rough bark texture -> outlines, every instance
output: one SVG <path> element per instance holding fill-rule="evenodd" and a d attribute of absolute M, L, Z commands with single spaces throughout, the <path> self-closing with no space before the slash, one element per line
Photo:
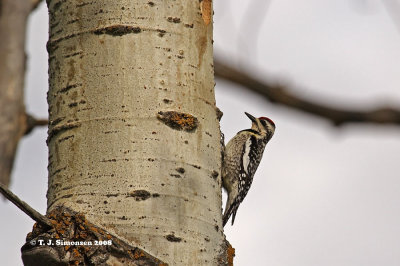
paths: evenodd
<path fill-rule="evenodd" d="M 215 103 L 212 57 L 212 30 L 210 1 L 116 1 L 73 1 L 53 0 L 48 2 L 50 17 L 50 36 L 48 44 L 50 80 L 50 89 L 48 94 L 49 112 L 49 166 L 48 213 L 60 205 L 84 213 L 88 220 L 171 265 L 195 265 L 218 264 L 225 251 L 221 249 L 224 242 L 221 219 L 220 156 L 220 134 Z"/>
<path fill-rule="evenodd" d="M 22 0 L 0 0 L 0 97 L 0 183 L 8 186 L 10 180 L 10 176 L 19 139 L 22 137 L 26 129 L 26 120 L 23 95 L 25 68 L 25 44 L 26 22 L 32 8 L 33 8 L 32 1 Z"/>
<path fill-rule="evenodd" d="M 22 254 L 22 259 L 25 266 L 62 265 L 128 265 L 165 266 L 166 264 L 150 255 L 141 249 L 130 245 L 100 228 L 89 222 L 83 214 L 75 212 L 63 207 L 59 207 L 53 209 L 48 215 L 48 219 L 52 225 L 50 229 L 46 226 L 39 224 L 35 224 L 31 233 L 28 234 L 25 245 L 21 248 Z"/>

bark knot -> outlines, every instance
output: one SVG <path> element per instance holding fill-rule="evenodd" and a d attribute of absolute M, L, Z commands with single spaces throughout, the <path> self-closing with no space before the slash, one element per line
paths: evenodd
<path fill-rule="evenodd" d="M 114 36 L 121 36 L 127 34 L 134 33 L 136 34 L 141 32 L 142 31 L 140 27 L 129 26 L 125 25 L 113 25 L 95 30 L 94 33 L 98 35 L 105 34 L 111 35 Z"/>
<path fill-rule="evenodd" d="M 136 201 L 141 201 L 146 200 L 151 197 L 151 193 L 145 190 L 136 190 L 134 191 L 130 193 L 129 193 L 128 197 L 134 197 Z"/>
<path fill-rule="evenodd" d="M 197 118 L 190 114 L 177 112 L 175 111 L 167 111 L 165 112 L 161 111 L 157 113 L 157 118 L 165 124 L 170 127 L 177 130 L 183 130 L 189 132 L 194 132 L 197 128 L 199 123 Z"/>
<path fill-rule="evenodd" d="M 168 241 L 173 242 L 181 242 L 182 240 L 182 238 L 178 237 L 176 237 L 173 233 L 171 234 L 165 236 L 165 237 Z"/>

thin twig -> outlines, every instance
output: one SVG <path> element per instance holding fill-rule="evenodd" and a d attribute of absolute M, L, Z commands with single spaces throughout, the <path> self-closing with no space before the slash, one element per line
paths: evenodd
<path fill-rule="evenodd" d="M 34 117 L 28 114 L 26 114 L 26 129 L 24 134 L 26 135 L 30 133 L 35 127 L 40 126 L 47 126 L 48 124 L 48 120 L 46 119 L 37 119 Z"/>
<path fill-rule="evenodd" d="M 234 68 L 216 60 L 214 64 L 215 72 L 216 77 L 236 83 L 245 87 L 263 96 L 268 100 L 274 103 L 283 105 L 288 107 L 324 118 L 330 120 L 334 125 L 338 126 L 347 123 L 362 122 L 366 123 L 391 124 L 400 125 L 400 110 L 389 107 L 383 107 L 365 111 L 349 109 L 342 109 L 324 105 L 320 103 L 311 101 L 297 96 L 289 92 L 287 88 L 281 85 L 269 83 L 256 78 L 240 70 Z"/>
<path fill-rule="evenodd" d="M 13 193 L 2 184 L 0 184 L 0 193 L 2 194 L 15 205 L 21 210 L 27 214 L 27 215 L 40 224 L 45 227 L 52 227 L 52 225 L 49 219 L 45 216 L 41 214 L 34 209 L 25 202 L 20 199 Z"/>

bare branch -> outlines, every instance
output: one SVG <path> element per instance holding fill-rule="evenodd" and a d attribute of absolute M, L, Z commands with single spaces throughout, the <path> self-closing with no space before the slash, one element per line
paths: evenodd
<path fill-rule="evenodd" d="M 285 87 L 281 85 L 266 82 L 225 64 L 217 60 L 214 62 L 215 73 L 216 77 L 236 83 L 245 87 L 263 96 L 268 100 L 274 103 L 283 105 L 288 107 L 324 118 L 331 121 L 334 125 L 338 126 L 347 123 L 363 122 L 364 123 L 391 124 L 400 125 L 400 111 L 389 107 L 383 107 L 375 109 L 362 111 L 363 110 L 342 109 L 324 105 L 320 103 L 304 99 L 293 94 Z"/>
<path fill-rule="evenodd" d="M 34 220 L 46 228 L 47 227 L 52 227 L 52 225 L 49 219 L 45 216 L 41 214 L 34 209 L 25 202 L 20 199 L 13 193 L 2 184 L 0 182 L 0 193 L 2 194 L 15 205 L 21 210 Z"/>
<path fill-rule="evenodd" d="M 37 119 L 34 117 L 28 114 L 26 114 L 26 126 L 25 135 L 29 134 L 35 127 L 40 126 L 47 126 L 48 124 L 48 120 L 46 119 Z"/>
<path fill-rule="evenodd" d="M 10 179 L 11 172 L 15 158 L 16 150 L 19 141 L 24 135 L 28 135 L 36 126 L 47 126 L 49 120 L 45 119 L 37 119 L 30 115 L 23 112 L 18 116 L 18 120 L 14 121 L 9 116 L 0 117 L 0 121 L 3 122 L 3 128 L 0 129 L 0 183 L 8 186 Z M 17 130 L 17 133 L 14 131 Z"/>

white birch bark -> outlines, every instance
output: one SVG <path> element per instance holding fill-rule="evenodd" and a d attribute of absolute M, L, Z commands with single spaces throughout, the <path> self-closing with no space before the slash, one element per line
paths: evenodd
<path fill-rule="evenodd" d="M 195 265 L 216 264 L 223 238 L 221 222 L 220 153 L 220 134 L 215 105 L 212 52 L 212 23 L 208 24 L 203 10 L 203 17 L 198 0 L 154 1 L 140 0 L 135 1 L 83 0 L 48 0 L 50 15 L 49 62 L 50 86 L 48 97 L 50 122 L 48 142 L 49 150 L 49 168 L 48 211 L 62 205 L 84 213 L 89 220 L 172 265 Z M 171 128 L 171 119 L 175 121 L 175 127 L 182 125 L 197 127 L 190 131 Z M 167 110 L 190 115 L 182 117 L 165 117 Z"/>

